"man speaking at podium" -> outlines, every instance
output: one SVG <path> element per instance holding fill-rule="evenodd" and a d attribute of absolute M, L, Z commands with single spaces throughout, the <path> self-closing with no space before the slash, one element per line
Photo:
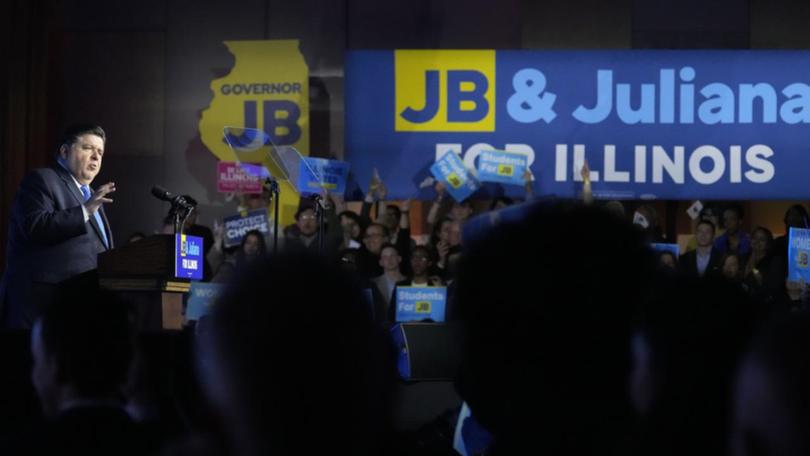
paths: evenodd
<path fill-rule="evenodd" d="M 11 211 L 9 228 L 6 269 L 0 287 L 0 301 L 3 305 L 3 326 L 7 328 L 30 328 L 48 303 L 54 298 L 55 284 L 97 267 L 97 254 L 113 248 L 112 234 L 101 204 L 113 202 L 106 196 L 116 190 L 113 182 L 107 183 L 94 190 L 89 186 L 101 168 L 106 139 L 105 131 L 97 125 L 73 125 L 67 129 L 61 141 L 54 165 L 48 168 L 35 169 L 24 177 L 17 192 Z"/>

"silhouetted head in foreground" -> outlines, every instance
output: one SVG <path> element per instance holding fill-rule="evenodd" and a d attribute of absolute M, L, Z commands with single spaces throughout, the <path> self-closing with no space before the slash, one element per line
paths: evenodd
<path fill-rule="evenodd" d="M 204 390 L 221 419 L 233 454 L 316 454 L 339 453 L 363 455 L 376 453 L 387 428 L 390 390 L 395 372 L 391 344 L 372 319 L 367 303 L 349 275 L 337 266 L 312 256 L 283 254 L 259 260 L 238 275 L 218 302 L 210 318 L 210 328 L 201 337 L 201 378 Z"/>
<path fill-rule="evenodd" d="M 732 452 L 733 456 L 794 456 L 810 454 L 810 390 L 807 386 L 810 381 L 810 318 L 807 314 L 792 314 L 770 324 L 757 336 L 738 373 L 734 402 Z"/>
<path fill-rule="evenodd" d="M 494 435 L 497 454 L 620 454 L 633 416 L 627 394 L 633 314 L 646 297 L 655 265 L 654 253 L 644 245 L 641 234 L 629 224 L 605 211 L 588 207 L 538 204 L 521 223 L 500 226 L 482 239 L 467 245 L 458 278 L 458 305 L 466 326 L 462 369 L 456 386 L 478 420 Z"/>
<path fill-rule="evenodd" d="M 633 343 L 634 364 L 630 384 L 634 406 L 643 420 L 642 435 L 639 439 L 644 454 L 669 455 L 700 454 L 728 454 L 730 408 L 733 377 L 744 350 L 750 341 L 754 325 L 754 307 L 747 295 L 738 284 L 719 277 L 703 279 L 684 277 L 670 278 L 656 282 L 655 297 L 643 311 Z"/>
<path fill-rule="evenodd" d="M 126 306 L 116 300 L 111 293 L 98 290 L 96 283 L 80 277 L 61 287 L 55 302 L 47 308 L 32 330 L 32 352 L 34 360 L 32 380 L 42 403 L 43 411 L 47 417 L 54 418 L 71 406 L 93 402 L 119 402 L 121 388 L 127 380 L 133 356 L 134 344 Z"/>

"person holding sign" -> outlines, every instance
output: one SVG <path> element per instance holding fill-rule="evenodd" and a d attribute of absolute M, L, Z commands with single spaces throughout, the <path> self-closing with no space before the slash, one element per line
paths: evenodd
<path fill-rule="evenodd" d="M 804 206 L 800 204 L 796 204 L 788 208 L 784 216 L 785 234 L 775 239 L 773 243 L 772 250 L 774 255 L 780 257 L 786 262 L 788 258 L 788 254 L 789 234 L 790 228 L 802 228 L 806 229 L 810 228 L 810 216 Z M 785 277 L 787 277 L 787 269 L 785 269 Z"/>
<path fill-rule="evenodd" d="M 368 227 L 371 223 L 370 217 L 372 206 L 377 200 L 377 218 L 376 223 L 383 225 L 388 229 L 388 241 L 395 245 L 404 263 L 402 268 L 406 273 L 409 269 L 409 254 L 415 244 L 410 235 L 410 216 L 409 212 L 411 201 L 407 200 L 400 206 L 386 202 L 387 188 L 375 169 L 368 191 L 362 205 L 360 219 L 366 221 L 365 226 Z"/>
<path fill-rule="evenodd" d="M 440 220 L 446 217 L 458 222 L 463 223 L 472 216 L 474 211 L 470 200 L 458 201 L 454 200 L 448 205 L 445 197 L 446 191 L 445 183 L 437 182 L 435 188 L 437 195 L 436 199 L 430 209 L 427 216 L 427 223 L 432 227 Z"/>
<path fill-rule="evenodd" d="M 8 328 L 30 328 L 36 318 L 53 299 L 54 284 L 97 268 L 97 255 L 114 247 L 111 229 L 102 206 L 113 202 L 108 195 L 117 189 L 112 181 L 93 189 L 90 185 L 101 170 L 107 136 L 101 127 L 94 125 L 77 125 L 67 128 L 56 154 L 56 161 L 51 167 L 34 170 L 23 178 L 12 206 L 9 226 L 6 269 L 0 287 L 0 304 L 4 313 L 4 326 Z"/>
<path fill-rule="evenodd" d="M 431 275 L 434 263 L 434 256 L 429 248 L 425 246 L 416 246 L 411 254 L 410 263 L 411 263 L 412 275 L 410 279 L 403 280 L 397 283 L 391 295 L 396 296 L 396 287 L 440 287 L 444 285 L 441 278 L 435 275 Z M 395 306 L 389 306 L 389 315 L 392 322 L 395 317 Z"/>

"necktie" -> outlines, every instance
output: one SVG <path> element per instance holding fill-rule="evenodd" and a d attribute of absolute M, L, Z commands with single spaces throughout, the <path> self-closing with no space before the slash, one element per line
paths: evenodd
<path fill-rule="evenodd" d="M 93 214 L 100 230 L 101 235 L 103 242 L 105 246 L 109 246 L 105 231 L 104 224 L 100 214 L 100 208 Z M 88 185 L 81 185 L 81 191 L 84 197 L 85 202 L 89 200 L 92 194 Z"/>

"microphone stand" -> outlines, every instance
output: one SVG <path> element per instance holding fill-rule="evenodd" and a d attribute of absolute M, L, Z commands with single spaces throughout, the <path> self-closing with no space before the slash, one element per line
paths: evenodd
<path fill-rule="evenodd" d="M 174 234 L 182 234 L 182 229 L 187 219 L 191 213 L 194 209 L 194 206 L 180 204 L 176 204 L 172 203 L 172 211 L 174 214 Z M 181 211 L 182 213 L 182 221 L 181 218 Z"/>
<path fill-rule="evenodd" d="M 265 178 L 265 185 L 270 191 L 272 196 L 274 208 L 273 227 L 273 252 L 277 254 L 278 253 L 278 238 L 279 232 L 278 228 L 279 218 L 279 202 L 280 188 L 278 183 L 275 179 L 269 178 Z"/>
<path fill-rule="evenodd" d="M 315 203 L 314 208 L 315 209 L 318 226 L 318 233 L 319 253 L 323 253 L 324 247 L 324 233 L 325 229 L 324 224 L 324 204 L 322 196 L 318 194 L 310 196 Z"/>

